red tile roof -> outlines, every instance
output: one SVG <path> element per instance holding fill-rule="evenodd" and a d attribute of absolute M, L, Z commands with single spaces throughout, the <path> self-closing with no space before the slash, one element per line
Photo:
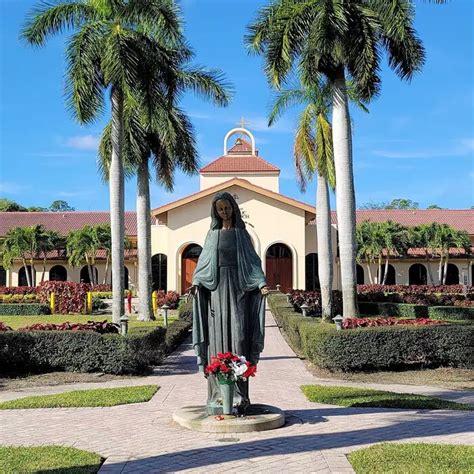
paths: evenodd
<path fill-rule="evenodd" d="M 252 151 L 251 144 L 241 138 L 237 138 L 235 145 L 228 150 L 226 155 L 222 156 L 203 167 L 200 171 L 202 173 L 227 173 L 250 172 L 264 172 L 279 173 L 280 169 L 264 160 L 258 156 L 258 152 L 256 149 L 256 155 L 251 155 Z"/>
<path fill-rule="evenodd" d="M 0 236 L 4 236 L 9 229 L 16 227 L 25 227 L 39 224 L 43 224 L 47 229 L 56 231 L 62 234 L 67 234 L 69 231 L 79 229 L 86 225 L 91 225 L 106 224 L 110 223 L 110 214 L 106 211 L 75 211 L 73 212 L 0 212 Z M 125 221 L 126 235 L 131 236 L 137 235 L 137 230 L 136 213 L 128 211 L 125 214 Z"/>
<path fill-rule="evenodd" d="M 356 213 L 357 224 L 366 220 L 374 222 L 381 222 L 390 220 L 406 226 L 414 226 L 420 224 L 426 224 L 434 222 L 442 224 L 447 224 L 458 230 L 466 230 L 470 235 L 474 235 L 474 210 L 467 209 L 463 210 L 452 210 L 448 209 L 436 210 L 416 210 L 357 210 Z M 332 223 L 337 226 L 337 216 L 336 211 L 332 211 Z"/>
<path fill-rule="evenodd" d="M 243 154 L 247 155 L 252 153 L 252 148 L 251 143 L 242 138 L 237 138 L 237 139 L 233 147 L 228 150 L 228 154 Z M 258 150 L 256 150 L 256 154 L 258 155 Z"/>

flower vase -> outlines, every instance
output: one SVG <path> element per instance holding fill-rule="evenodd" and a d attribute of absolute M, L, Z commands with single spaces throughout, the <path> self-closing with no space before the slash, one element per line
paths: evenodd
<path fill-rule="evenodd" d="M 223 410 L 224 415 L 232 415 L 233 405 L 234 383 L 220 383 L 220 389 L 222 398 Z"/>

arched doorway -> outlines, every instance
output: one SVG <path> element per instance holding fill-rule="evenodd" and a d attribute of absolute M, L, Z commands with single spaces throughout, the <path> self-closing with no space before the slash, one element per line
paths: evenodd
<path fill-rule="evenodd" d="M 61 265 L 55 265 L 50 269 L 49 276 L 49 280 L 52 281 L 67 281 L 67 271 L 65 267 Z"/>
<path fill-rule="evenodd" d="M 363 285 L 364 283 L 364 270 L 362 266 L 358 264 L 356 266 L 356 272 L 357 284 Z"/>
<path fill-rule="evenodd" d="M 164 254 L 157 254 L 152 257 L 152 291 L 161 290 L 167 291 L 167 256 Z"/>
<path fill-rule="evenodd" d="M 448 263 L 447 269 L 446 280 L 445 284 L 448 285 L 458 285 L 460 282 L 459 275 L 459 271 L 458 266 L 454 264 Z"/>
<path fill-rule="evenodd" d="M 284 244 L 278 243 L 270 246 L 266 253 L 266 275 L 267 283 L 270 289 L 275 289 L 276 285 L 280 285 L 281 291 L 285 293 L 292 289 L 293 283 L 293 278 L 292 257 L 291 250 Z"/>
<path fill-rule="evenodd" d="M 18 278 L 18 286 L 28 286 L 28 283 L 25 270 L 25 267 L 21 267 L 19 271 Z M 31 277 L 31 282 L 32 286 L 36 286 L 36 273 L 35 271 L 31 272 L 31 266 L 27 264 L 27 268 L 28 272 Z"/>
<path fill-rule="evenodd" d="M 427 285 L 427 271 L 425 266 L 421 264 L 417 263 L 412 265 L 409 269 L 409 285 Z"/>
<path fill-rule="evenodd" d="M 318 253 L 311 253 L 305 256 L 305 276 L 306 276 L 305 280 L 306 284 L 305 288 L 312 291 L 320 288 L 320 284 L 318 270 Z"/>
<path fill-rule="evenodd" d="M 6 286 L 6 271 L 3 266 L 0 266 L 0 286 Z"/>
<path fill-rule="evenodd" d="M 390 264 L 388 266 L 387 277 L 385 283 L 387 285 L 395 285 L 396 283 L 396 275 L 394 267 Z M 378 279 L 379 284 L 382 284 L 384 278 L 385 272 L 385 266 L 383 263 L 380 268 L 377 274 L 381 276 Z"/>
<path fill-rule="evenodd" d="M 192 284 L 192 277 L 197 264 L 197 262 L 203 248 L 197 244 L 190 244 L 183 250 L 181 260 L 181 293 L 185 293 L 187 288 L 189 288 Z"/>
<path fill-rule="evenodd" d="M 80 282 L 83 283 L 89 283 L 90 285 L 91 281 L 89 275 L 88 267 L 87 265 L 83 267 L 82 268 L 80 272 Z M 93 277 L 96 282 L 98 281 L 98 271 L 96 267 L 92 266 Z"/>
<path fill-rule="evenodd" d="M 129 271 L 127 267 L 125 265 L 124 268 L 124 289 L 128 290 L 129 288 Z"/>

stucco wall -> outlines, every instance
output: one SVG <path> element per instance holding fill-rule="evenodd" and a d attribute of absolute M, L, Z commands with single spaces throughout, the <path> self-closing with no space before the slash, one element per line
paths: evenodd
<path fill-rule="evenodd" d="M 238 175 L 226 173 L 220 174 L 215 173 L 207 175 L 200 174 L 200 191 L 237 177 L 251 182 L 251 183 L 278 193 L 279 191 L 279 182 L 278 173 L 272 174 L 267 173 L 263 174 L 253 173 L 247 173 L 239 172 Z"/>
<path fill-rule="evenodd" d="M 305 262 L 306 246 L 305 211 L 254 192 L 234 185 L 226 190 L 232 194 L 237 194 L 239 198 L 237 201 L 244 215 L 248 230 L 254 242 L 256 250 L 263 262 L 263 268 L 265 271 L 265 252 L 273 243 L 283 243 L 290 248 L 293 258 L 293 287 L 303 288 L 305 281 Z M 168 269 L 167 267 L 168 290 L 181 291 L 181 254 L 188 244 L 195 243 L 202 246 L 210 224 L 210 211 L 212 196 L 207 196 L 192 203 L 175 209 L 168 212 L 167 226 L 152 226 L 152 254 L 163 253 L 167 255 Z"/>

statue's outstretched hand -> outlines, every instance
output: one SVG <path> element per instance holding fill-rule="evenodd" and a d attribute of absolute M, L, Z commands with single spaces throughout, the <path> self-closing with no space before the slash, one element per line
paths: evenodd
<path fill-rule="evenodd" d="M 189 301 L 193 295 L 194 296 L 197 293 L 198 287 L 197 285 L 194 285 L 186 289 L 187 297 L 187 301 Z"/>
<path fill-rule="evenodd" d="M 269 291 L 269 288 L 266 286 L 265 286 L 260 289 L 262 290 L 260 290 L 262 295 L 264 296 L 268 295 Z"/>

